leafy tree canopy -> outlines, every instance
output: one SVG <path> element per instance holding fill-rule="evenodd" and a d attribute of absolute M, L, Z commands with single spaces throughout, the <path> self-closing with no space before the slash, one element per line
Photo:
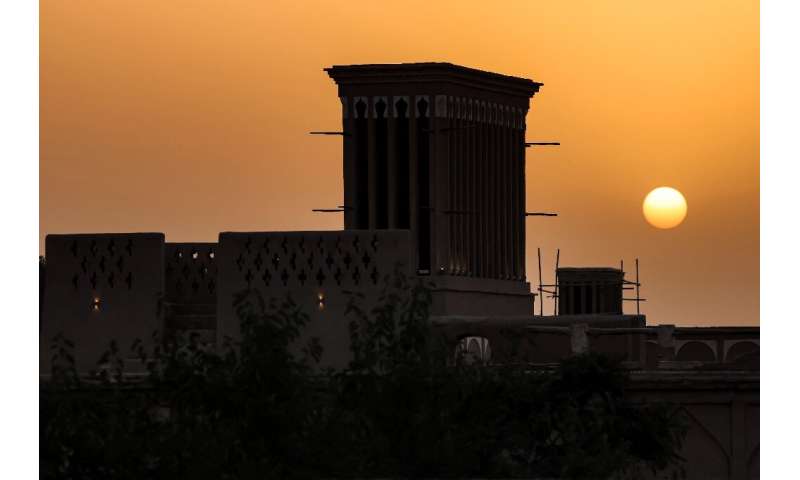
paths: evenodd
<path fill-rule="evenodd" d="M 53 344 L 53 376 L 42 385 L 40 399 L 40 470 L 43 478 L 185 478 L 206 479 L 321 478 L 476 478 L 480 477 L 571 478 L 635 478 L 643 470 L 655 471 L 680 465 L 679 451 L 686 426 L 671 405 L 633 403 L 626 393 L 627 376 L 616 362 L 593 354 L 574 357 L 549 370 L 522 364 L 485 365 L 454 356 L 429 321 L 430 291 L 421 283 L 412 283 L 398 274 L 388 281 L 377 307 L 364 312 L 359 296 L 353 293 L 348 313 L 353 359 L 345 370 L 323 370 L 318 364 L 323 349 L 315 339 L 300 344 L 308 316 L 291 300 L 267 302 L 253 292 L 243 292 L 235 303 L 241 322 L 241 339 L 215 351 L 203 348 L 194 338 L 157 339 L 149 352 L 137 341 L 132 347 L 149 372 L 143 380 L 124 376 L 122 356 L 114 341 L 91 378 L 82 378 L 74 371 L 71 342 L 59 336 Z"/>

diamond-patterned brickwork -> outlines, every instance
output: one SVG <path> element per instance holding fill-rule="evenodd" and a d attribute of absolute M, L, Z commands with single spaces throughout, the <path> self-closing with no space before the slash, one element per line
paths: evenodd
<path fill-rule="evenodd" d="M 371 232 L 333 232 L 329 233 L 289 234 L 270 234 L 264 239 L 261 234 L 239 234 L 244 238 L 237 243 L 241 247 L 228 252 L 243 283 L 253 288 L 274 288 L 313 285 L 321 287 L 340 287 L 364 285 L 377 285 L 382 277 L 390 273 L 378 260 L 384 253 L 378 234 Z"/>
<path fill-rule="evenodd" d="M 77 291 L 81 285 L 86 285 L 92 289 L 97 291 L 100 287 L 114 289 L 125 288 L 132 289 L 134 279 L 129 267 L 132 263 L 132 259 L 134 251 L 134 241 L 129 239 L 119 249 L 118 240 L 101 238 L 82 238 L 72 240 L 68 250 L 75 262 L 75 269 L 71 281 L 72 287 Z"/>

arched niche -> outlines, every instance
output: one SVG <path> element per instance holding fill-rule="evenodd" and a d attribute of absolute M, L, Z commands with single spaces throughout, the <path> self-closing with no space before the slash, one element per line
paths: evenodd
<path fill-rule="evenodd" d="M 751 341 L 740 341 L 729 347 L 725 356 L 725 362 L 736 362 L 736 361 L 759 351 L 760 349 L 759 345 Z"/>
<path fill-rule="evenodd" d="M 676 358 L 677 361 L 688 361 L 711 362 L 716 362 L 716 357 L 715 352 L 705 343 L 697 341 L 689 341 L 683 345 L 677 353 Z"/>
<path fill-rule="evenodd" d="M 455 349 L 455 354 L 456 360 L 470 364 L 477 363 L 488 364 L 491 360 L 491 345 L 488 338 L 480 336 L 463 336 L 458 342 Z"/>

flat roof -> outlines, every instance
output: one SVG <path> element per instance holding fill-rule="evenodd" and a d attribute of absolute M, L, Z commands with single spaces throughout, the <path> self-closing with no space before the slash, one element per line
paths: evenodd
<path fill-rule="evenodd" d="M 415 81 L 454 81 L 473 85 L 491 90 L 502 90 L 520 95 L 533 96 L 543 84 L 527 78 L 518 77 L 467 67 L 446 62 L 419 62 L 415 63 L 336 65 L 324 69 L 337 84 L 355 84 Z"/>
<path fill-rule="evenodd" d="M 559 267 L 557 271 L 572 272 L 577 272 L 575 273 L 584 272 L 590 273 L 593 272 L 609 272 L 620 273 L 623 271 L 619 269 L 611 267 Z"/>

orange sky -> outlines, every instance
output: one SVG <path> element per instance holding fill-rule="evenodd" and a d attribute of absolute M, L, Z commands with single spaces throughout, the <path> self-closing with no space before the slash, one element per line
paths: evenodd
<path fill-rule="evenodd" d="M 156 1 L 72 2 L 41 0 L 40 11 L 40 250 L 46 233 L 164 231 L 168 241 L 213 241 L 221 230 L 297 230 L 341 228 L 341 216 L 311 213 L 311 208 L 341 205 L 341 139 L 306 135 L 307 130 L 340 128 L 340 107 L 334 84 L 321 69 L 332 64 L 444 61 L 543 81 L 528 116 L 528 140 L 561 141 L 563 146 L 529 150 L 527 184 L 528 210 L 560 212 L 558 218 L 534 217 L 527 220 L 528 278 L 535 281 L 537 245 L 542 247 L 549 273 L 558 246 L 563 266 L 617 266 L 623 257 L 628 267 L 639 256 L 648 322 L 688 325 L 754 325 L 759 323 L 759 17 L 757 1 L 511 1 L 298 2 L 294 1 Z M 689 203 L 688 218 L 679 228 L 663 231 L 645 224 L 640 205 L 649 190 L 665 184 L 681 190 Z"/>

